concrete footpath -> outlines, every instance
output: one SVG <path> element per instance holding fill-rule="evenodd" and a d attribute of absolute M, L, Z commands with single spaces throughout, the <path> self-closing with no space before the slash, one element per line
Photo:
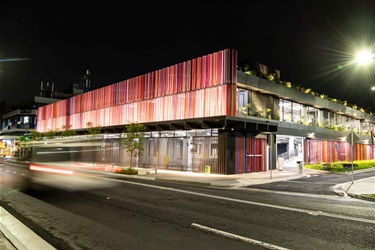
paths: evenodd
<path fill-rule="evenodd" d="M 229 175 L 206 174 L 200 173 L 185 172 L 162 170 L 158 170 L 155 172 L 149 172 L 148 174 L 124 176 L 124 178 L 134 178 L 165 181 L 176 182 L 199 185 L 206 185 L 220 187 L 238 187 L 254 185 L 279 181 L 283 181 L 300 178 L 306 178 L 317 175 L 329 174 L 329 172 L 304 169 L 301 174 L 296 167 L 288 167 L 281 171 L 275 170 L 264 172 L 243 174 Z M 25 249 L 36 250 L 44 250 L 55 249 L 11 215 L 4 208 L 0 207 L 0 250 L 21 250 Z M 375 194 L 375 176 L 369 178 L 338 184 L 334 187 L 334 191 L 337 195 L 364 199 L 375 202 L 375 198 L 367 198 L 364 194 Z"/>

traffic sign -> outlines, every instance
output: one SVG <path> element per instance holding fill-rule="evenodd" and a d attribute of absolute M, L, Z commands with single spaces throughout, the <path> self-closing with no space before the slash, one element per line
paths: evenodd
<path fill-rule="evenodd" d="M 350 143 L 351 144 L 356 144 L 359 140 L 360 139 L 353 131 L 346 137 L 346 141 Z"/>

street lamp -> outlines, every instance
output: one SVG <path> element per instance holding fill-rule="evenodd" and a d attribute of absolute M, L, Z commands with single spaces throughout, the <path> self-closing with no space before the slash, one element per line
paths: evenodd
<path fill-rule="evenodd" d="M 354 59 L 354 63 L 358 65 L 360 67 L 368 67 L 373 63 L 374 59 L 374 55 L 372 51 L 368 49 L 364 49 L 357 52 Z M 352 162 L 351 166 L 352 174 L 352 185 L 354 182 L 354 170 L 353 172 L 354 164 L 355 150 L 354 133 L 353 128 L 352 126 L 350 137 L 351 135 L 352 155 Z M 375 86 L 374 86 L 370 88 L 372 89 L 370 90 L 375 90 Z"/>
<path fill-rule="evenodd" d="M 372 74 L 370 73 L 372 69 L 371 67 L 373 64 L 375 59 L 375 55 L 372 50 L 368 49 L 364 49 L 357 51 L 357 53 L 356 53 L 353 61 L 360 69 L 367 71 L 365 72 L 371 76 Z M 371 91 L 370 93 L 369 104 L 368 108 L 371 109 L 372 104 L 371 99 Z M 369 89 L 372 91 L 374 91 L 375 90 L 375 86 L 373 86 Z"/>
<path fill-rule="evenodd" d="M 360 65 L 362 66 L 366 66 L 371 65 L 374 59 L 374 56 L 371 50 L 360 50 L 362 51 L 358 51 L 355 57 L 355 62 Z"/>

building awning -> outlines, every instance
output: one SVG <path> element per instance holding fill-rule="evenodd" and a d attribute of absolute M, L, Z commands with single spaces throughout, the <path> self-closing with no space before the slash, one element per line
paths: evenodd
<path fill-rule="evenodd" d="M 209 117 L 168 121 L 152 122 L 143 124 L 151 131 L 157 131 L 180 130 L 207 129 L 218 129 L 232 131 L 236 133 L 249 133 L 255 135 L 261 133 L 274 133 L 278 131 L 278 121 L 261 118 L 254 117 L 250 116 L 244 117 L 220 116 L 216 116 L 214 117 Z"/>

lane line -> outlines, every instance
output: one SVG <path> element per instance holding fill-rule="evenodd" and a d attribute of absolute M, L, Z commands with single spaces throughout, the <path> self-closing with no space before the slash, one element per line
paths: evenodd
<path fill-rule="evenodd" d="M 341 198 L 336 195 L 321 194 L 301 193 L 300 193 L 288 191 L 268 190 L 266 189 L 251 188 L 246 188 L 245 190 L 261 192 L 269 193 L 284 194 L 292 195 L 296 196 L 311 197 L 337 200 L 338 199 L 340 199 Z"/>
<path fill-rule="evenodd" d="M 238 235 L 227 232 L 220 230 L 201 225 L 200 224 L 192 223 L 191 226 L 199 229 L 205 231 L 211 232 L 222 236 L 239 240 L 256 245 L 258 245 L 264 247 L 268 249 L 284 250 L 288 250 L 288 248 L 285 248 L 267 243 Z"/>
<path fill-rule="evenodd" d="M 303 181 L 299 181 L 287 180 L 282 182 L 298 183 L 300 183 L 307 184 L 305 183 L 315 184 L 330 185 L 335 185 L 336 183 L 318 182 L 313 182 Z"/>
<path fill-rule="evenodd" d="M 94 177 L 99 178 L 117 182 L 121 182 L 130 184 L 135 185 L 153 188 L 166 190 L 183 193 L 200 196 L 205 197 L 230 201 L 247 204 L 261 206 L 266 207 L 283 210 L 298 212 L 313 215 L 319 216 L 323 216 L 335 218 L 347 220 L 372 224 L 375 224 L 375 220 L 360 218 L 348 216 L 329 213 L 318 211 L 319 212 L 311 211 L 306 209 L 302 209 L 296 208 L 270 204 L 258 202 L 242 200 L 234 198 L 224 197 L 189 191 L 172 188 L 158 186 L 149 184 L 139 183 L 129 181 L 114 179 L 103 177 Z"/>

